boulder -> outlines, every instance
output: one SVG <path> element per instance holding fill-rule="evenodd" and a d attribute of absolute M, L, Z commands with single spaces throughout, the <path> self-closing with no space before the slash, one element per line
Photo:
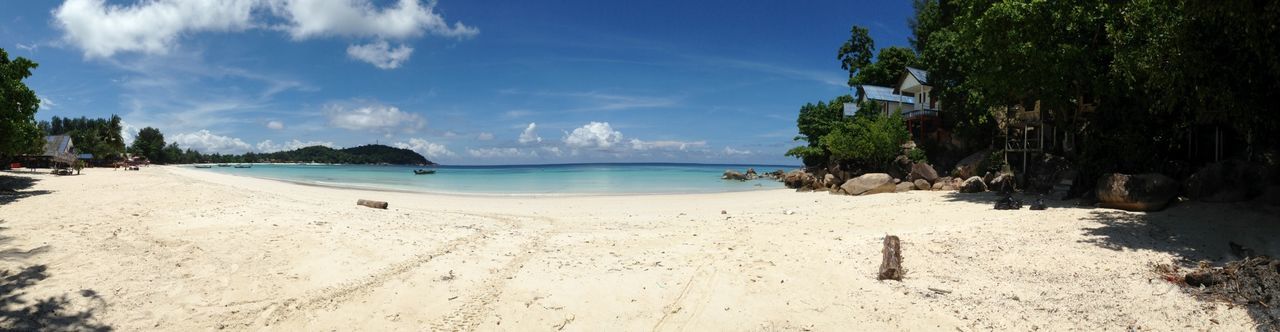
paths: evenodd
<path fill-rule="evenodd" d="M 1187 196 L 1192 199 L 1208 202 L 1237 202 L 1249 200 L 1264 193 L 1269 182 L 1267 169 L 1264 165 L 1232 160 L 1207 165 L 1189 177 L 1185 185 Z"/>
<path fill-rule="evenodd" d="M 846 181 L 840 188 L 845 192 L 851 195 L 857 195 L 883 193 L 893 192 L 896 188 L 892 177 L 884 173 L 869 173 Z"/>
<path fill-rule="evenodd" d="M 803 170 L 794 170 L 783 174 L 782 180 L 785 186 L 789 188 L 798 189 L 806 187 L 806 179 L 812 176 Z"/>
<path fill-rule="evenodd" d="M 1116 173 L 1109 173 L 1099 178 L 1096 188 L 1096 195 L 1101 207 L 1119 209 L 1131 211 L 1155 211 L 1162 210 L 1178 193 L 1179 187 L 1176 181 L 1164 175 L 1156 173 L 1151 173 L 1131 175 Z"/>
<path fill-rule="evenodd" d="M 745 173 L 745 176 L 749 179 L 754 179 L 758 178 L 759 175 L 757 173 L 754 169 L 755 168 L 748 168 Z"/>
<path fill-rule="evenodd" d="M 959 187 L 959 191 L 963 193 L 976 193 L 983 192 L 987 191 L 987 186 L 982 179 L 976 176 L 973 176 L 961 182 L 963 183 Z"/>
<path fill-rule="evenodd" d="M 1071 166 L 1070 162 L 1065 158 L 1046 153 L 1038 158 L 1033 158 L 1029 164 L 1027 170 L 1023 173 L 1025 189 L 1035 192 L 1046 193 L 1056 191 L 1055 187 L 1061 187 L 1063 182 L 1075 179 L 1075 173 Z"/>
<path fill-rule="evenodd" d="M 899 192 L 897 193 L 910 191 L 915 189 L 915 184 L 911 182 L 901 182 L 896 185 L 895 188 L 894 192 Z"/>
<path fill-rule="evenodd" d="M 834 174 L 829 173 L 825 175 L 824 176 L 823 181 L 824 187 L 835 187 L 839 184 L 837 178 Z"/>
<path fill-rule="evenodd" d="M 918 179 L 912 182 L 917 190 L 930 190 L 933 188 L 932 187 L 929 182 L 923 179 Z"/>
<path fill-rule="evenodd" d="M 922 179 L 931 183 L 936 181 L 939 176 L 931 165 L 921 162 L 917 162 L 911 165 L 911 171 L 909 178 L 913 180 Z"/>
<path fill-rule="evenodd" d="M 991 189 L 1003 193 L 1010 193 L 1016 190 L 1015 177 L 1014 173 L 1001 173 L 995 176 L 989 183 Z"/>
<path fill-rule="evenodd" d="M 726 170 L 723 175 L 721 179 L 728 180 L 733 180 L 744 181 L 749 178 L 745 175 L 733 170 Z"/>
<path fill-rule="evenodd" d="M 931 190 L 938 191 L 944 190 L 945 186 L 943 182 L 937 182 L 939 183 L 934 183 Z"/>
<path fill-rule="evenodd" d="M 985 168 L 985 165 L 990 154 L 990 150 L 984 149 L 966 157 L 956 164 L 955 169 L 951 174 L 960 178 L 968 178 L 976 175 Z"/>

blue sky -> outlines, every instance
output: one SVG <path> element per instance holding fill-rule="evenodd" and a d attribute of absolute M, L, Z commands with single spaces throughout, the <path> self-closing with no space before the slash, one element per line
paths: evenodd
<path fill-rule="evenodd" d="M 207 152 L 273 151 L 315 144 L 344 147 L 377 142 L 414 149 L 434 161 L 449 164 L 603 162 L 798 163 L 782 154 L 795 143 L 795 115 L 800 105 L 850 93 L 834 53 L 855 23 L 869 28 L 879 47 L 907 44 L 910 1 L 503 1 L 237 0 L 215 1 L 177 0 L 129 1 L 12 1 L 0 15 L 0 49 L 41 63 L 27 83 L 44 100 L 37 118 L 122 115 L 131 132 L 149 125 L 160 129 L 169 141 Z"/>

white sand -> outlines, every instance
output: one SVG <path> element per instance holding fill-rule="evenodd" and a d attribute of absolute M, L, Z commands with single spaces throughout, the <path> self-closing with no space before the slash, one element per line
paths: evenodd
<path fill-rule="evenodd" d="M 22 290 L 25 300 L 67 295 L 74 311 L 91 311 L 95 322 L 123 330 L 512 330 L 516 331 L 687 330 L 1070 330 L 1252 330 L 1254 321 L 1243 308 L 1201 302 L 1160 280 L 1149 265 L 1180 259 L 1221 258 L 1228 239 L 1275 251 L 1276 225 L 1259 226 L 1258 221 L 1276 217 L 1275 212 L 1248 205 L 1181 204 L 1161 213 L 1145 214 L 1071 207 L 1064 201 L 1048 211 L 994 211 L 992 195 L 919 192 L 852 197 L 778 190 L 717 194 L 578 197 L 476 197 L 364 191 L 316 187 L 175 168 L 151 167 L 138 172 L 88 169 L 80 176 L 57 177 L 41 175 L 32 190 L 48 192 L 0 205 L 1 269 L 15 271 L 31 265 L 47 265 L 48 277 Z M 901 236 L 907 273 L 903 282 L 875 280 L 884 234 Z M 381 211 L 354 205 L 357 198 L 386 200 L 392 208 Z M 97 298 L 81 296 L 83 290 L 93 290 Z"/>

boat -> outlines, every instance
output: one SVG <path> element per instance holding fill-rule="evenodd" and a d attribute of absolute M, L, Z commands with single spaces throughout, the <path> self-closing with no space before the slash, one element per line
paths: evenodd
<path fill-rule="evenodd" d="M 196 165 L 193 167 L 198 168 L 200 168 L 205 169 L 214 167 L 211 165 Z"/>
<path fill-rule="evenodd" d="M 418 175 L 433 174 L 436 172 L 435 170 L 419 169 L 415 170 L 414 169 L 414 174 Z"/>
<path fill-rule="evenodd" d="M 216 165 L 219 167 L 229 167 L 232 165 L 224 163 L 220 163 Z"/>
<path fill-rule="evenodd" d="M 253 166 L 251 165 L 235 165 L 234 168 L 250 168 Z"/>

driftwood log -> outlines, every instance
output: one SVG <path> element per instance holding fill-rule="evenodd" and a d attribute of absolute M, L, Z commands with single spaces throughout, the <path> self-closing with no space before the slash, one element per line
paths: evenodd
<path fill-rule="evenodd" d="M 903 270 L 901 266 L 902 258 L 901 254 L 900 241 L 897 236 L 887 235 L 884 240 L 883 245 L 883 260 L 879 270 L 878 280 L 884 280 L 889 279 L 901 281 L 903 274 Z"/>
<path fill-rule="evenodd" d="M 382 201 L 376 201 L 370 200 L 360 199 L 357 201 L 357 205 L 365 206 L 367 207 L 381 209 L 387 209 L 389 203 Z"/>

